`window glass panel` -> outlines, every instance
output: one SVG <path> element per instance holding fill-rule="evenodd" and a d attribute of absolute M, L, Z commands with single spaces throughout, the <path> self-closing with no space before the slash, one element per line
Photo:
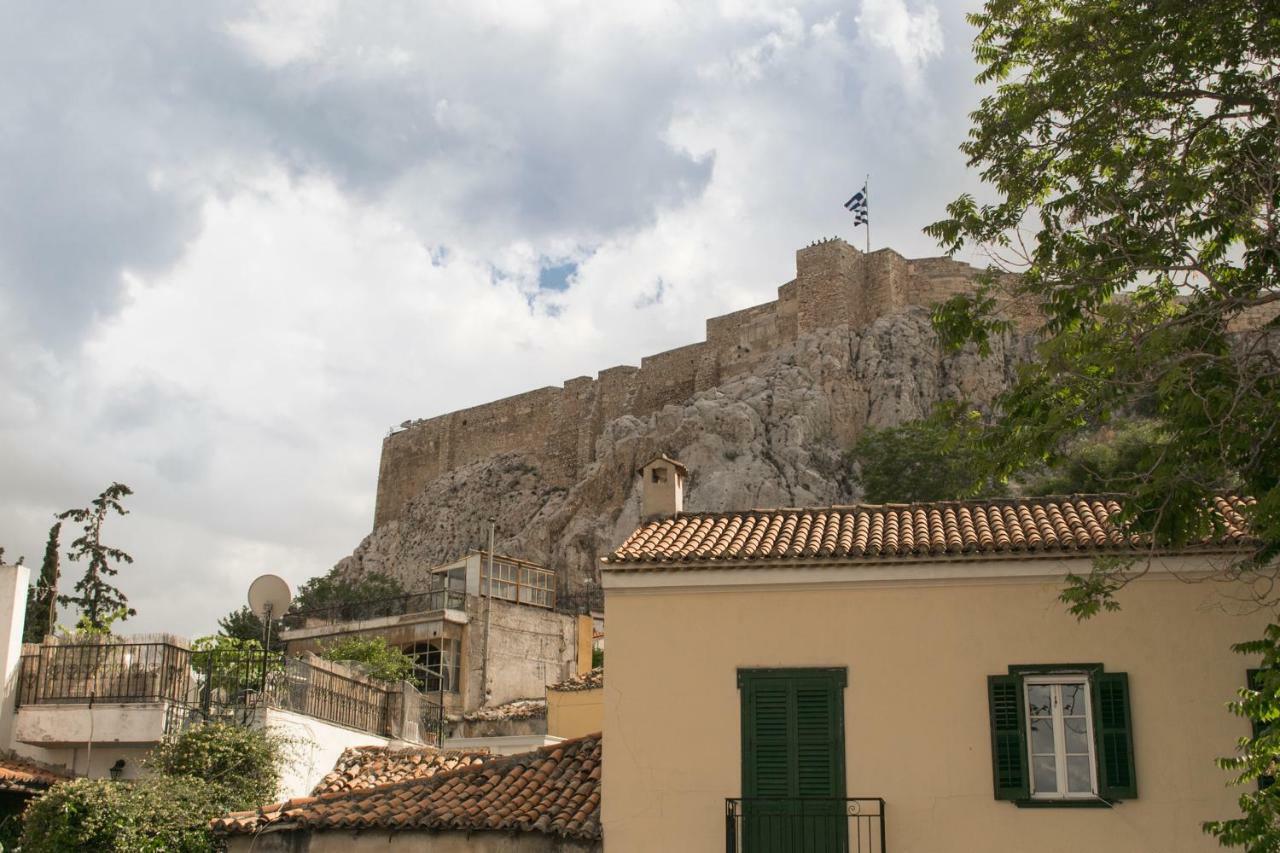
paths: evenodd
<path fill-rule="evenodd" d="M 1084 684 L 1061 684 L 1062 712 L 1064 716 L 1080 715 L 1084 713 Z"/>
<path fill-rule="evenodd" d="M 1029 728 L 1030 732 L 1030 746 L 1032 754 L 1047 755 L 1051 756 L 1055 753 L 1052 720 L 1045 718 L 1031 719 Z"/>
<path fill-rule="evenodd" d="M 1027 695 L 1028 709 L 1031 716 L 1049 716 L 1052 711 L 1051 686 L 1046 684 L 1032 684 L 1027 687 Z"/>
<path fill-rule="evenodd" d="M 1073 793 L 1089 793 L 1092 789 L 1090 769 L 1090 759 L 1088 755 L 1068 756 L 1066 763 L 1068 792 Z"/>
<path fill-rule="evenodd" d="M 1053 755 L 1047 756 L 1035 756 L 1032 761 L 1033 767 L 1034 790 L 1038 793 L 1054 793 L 1058 792 L 1056 760 Z"/>
<path fill-rule="evenodd" d="M 1064 719 L 1065 751 L 1069 754 L 1083 754 L 1087 756 L 1090 750 L 1089 748 L 1087 722 L 1085 717 L 1072 717 Z"/>

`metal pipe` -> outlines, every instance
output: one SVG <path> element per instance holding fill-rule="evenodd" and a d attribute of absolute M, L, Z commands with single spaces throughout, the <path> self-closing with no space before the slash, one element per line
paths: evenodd
<path fill-rule="evenodd" d="M 482 680 L 482 707 L 487 705 L 489 697 L 489 645 L 492 598 L 492 591 L 495 530 L 495 519 L 490 516 L 489 543 L 487 559 L 488 567 L 484 593 L 485 599 L 485 619 L 483 637 Z"/>

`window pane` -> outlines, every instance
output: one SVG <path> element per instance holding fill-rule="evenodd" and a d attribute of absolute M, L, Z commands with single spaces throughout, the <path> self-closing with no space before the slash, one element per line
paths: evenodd
<path fill-rule="evenodd" d="M 1027 699 L 1030 716 L 1049 716 L 1052 710 L 1051 695 L 1051 685 L 1033 684 L 1027 686 Z"/>
<path fill-rule="evenodd" d="M 1066 716 L 1085 714 L 1085 690 L 1083 684 L 1062 684 L 1061 688 L 1062 702 L 1062 713 Z"/>
<path fill-rule="evenodd" d="M 1069 717 L 1064 720 L 1065 742 L 1066 752 L 1070 754 L 1083 754 L 1087 756 L 1089 752 L 1086 717 Z"/>
<path fill-rule="evenodd" d="M 1038 793 L 1057 793 L 1057 775 L 1055 758 L 1051 756 L 1033 756 L 1034 791 Z"/>
<path fill-rule="evenodd" d="M 1055 751 L 1054 744 L 1052 720 L 1046 719 L 1033 719 L 1030 723 L 1030 737 L 1031 753 L 1036 754 L 1053 755 Z"/>
<path fill-rule="evenodd" d="M 1091 793 L 1090 766 L 1090 761 L 1087 755 L 1080 756 L 1070 756 L 1066 759 L 1067 765 L 1068 791 L 1072 793 Z"/>

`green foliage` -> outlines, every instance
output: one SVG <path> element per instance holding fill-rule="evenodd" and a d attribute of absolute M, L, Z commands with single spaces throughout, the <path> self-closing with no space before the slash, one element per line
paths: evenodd
<path fill-rule="evenodd" d="M 264 634 L 264 627 L 261 619 L 246 605 L 218 620 L 221 635 L 231 638 L 256 641 L 260 644 Z M 274 651 L 283 651 L 284 643 L 278 638 L 283 626 L 282 620 L 273 618 L 270 639 L 270 648 Z"/>
<path fill-rule="evenodd" d="M 61 595 L 57 599 L 64 604 L 73 604 L 79 608 L 88 627 L 96 631 L 108 629 L 112 621 L 136 615 L 136 611 L 129 607 L 126 596 L 107 580 L 119 572 L 111 563 L 133 563 L 133 558 L 121 549 L 105 545 L 102 541 L 102 525 L 111 511 L 122 516 L 128 514 L 120 501 L 133 493 L 130 488 L 120 483 L 111 483 L 87 508 L 67 510 L 56 517 L 61 520 L 69 520 L 83 525 L 83 534 L 72 542 L 68 557 L 73 562 L 88 557 L 88 566 L 85 574 L 75 587 L 76 596 Z"/>
<path fill-rule="evenodd" d="M 347 637 L 329 645 L 322 651 L 322 657 L 331 661 L 353 661 L 363 665 L 371 677 L 390 681 L 413 680 L 414 659 L 399 648 L 388 645 L 384 637 Z"/>
<path fill-rule="evenodd" d="M 370 573 L 354 581 L 341 575 L 334 569 L 325 575 L 310 579 L 299 587 L 290 608 L 290 612 L 308 611 L 312 609 L 398 597 L 406 594 L 403 586 L 397 579 L 381 573 Z"/>
<path fill-rule="evenodd" d="M 59 541 L 61 529 L 61 521 L 57 521 L 50 529 L 40 572 L 35 583 L 28 590 L 24 628 L 23 641 L 27 643 L 40 643 L 47 634 L 52 633 L 56 620 L 57 587 L 60 575 L 59 562 Z"/>
<path fill-rule="evenodd" d="M 1206 822 L 1204 830 L 1217 837 L 1221 845 L 1246 847 L 1249 851 L 1273 851 L 1280 848 L 1280 785 L 1273 783 L 1278 771 L 1277 758 L 1280 752 L 1280 687 L 1280 625 L 1272 624 L 1267 627 L 1263 639 L 1234 645 L 1233 650 L 1254 659 L 1261 655 L 1261 667 L 1252 683 L 1238 692 L 1238 698 L 1228 705 L 1230 712 L 1252 723 L 1252 736 L 1239 738 L 1236 755 L 1218 759 L 1218 766 L 1233 773 L 1233 783 L 1247 787 L 1237 800 L 1242 816 L 1234 819 Z"/>
<path fill-rule="evenodd" d="M 1067 445 L 1058 462 L 1042 475 L 1029 480 L 1026 491 L 1036 495 L 1087 494 L 1129 492 L 1145 480 L 1161 455 L 1167 451 L 1167 437 L 1157 423 L 1149 419 L 1136 419 L 1123 422 L 1114 428 L 1107 427 L 1087 436 L 1080 437 Z"/>
<path fill-rule="evenodd" d="M 233 808 L 224 788 L 200 778 L 160 776 L 129 783 L 82 779 L 58 784 L 30 804 L 25 814 L 21 849 L 30 853 L 61 853 L 72 850 L 91 850 L 103 853 L 204 853 L 217 848 L 208 827 L 209 820 Z"/>
<path fill-rule="evenodd" d="M 171 777 L 196 777 L 224 789 L 224 797 L 232 809 L 244 809 L 269 802 L 275 797 L 279 782 L 279 767 L 287 745 L 279 736 L 260 729 L 217 723 L 211 723 L 186 730 L 161 742 L 148 756 L 148 765 L 163 775 Z"/>
<path fill-rule="evenodd" d="M 947 304 L 935 314 L 936 326 L 950 344 L 983 343 L 996 331 L 993 310 L 1007 300 L 1038 307 L 1046 321 L 1038 361 L 1023 368 L 1014 387 L 998 401 L 1000 419 L 981 440 L 983 469 L 996 479 L 1059 460 L 1076 439 L 1141 406 L 1158 425 L 1154 443 L 1140 452 L 1125 487 L 1127 520 L 1161 547 L 1179 547 L 1217 532 L 1213 497 L 1234 487 L 1258 500 L 1246 514 L 1258 546 L 1240 567 L 1274 578 L 1280 538 L 1280 374 L 1273 338 L 1280 295 L 1280 110 L 1275 109 L 1280 60 L 1280 16 L 1275 5 L 1243 0 L 1199 0 L 1195 3 L 1131 3 L 1112 0 L 990 0 L 972 16 L 980 83 L 995 85 L 972 115 L 973 127 L 962 149 L 993 193 L 989 203 L 964 195 L 947 206 L 948 217 L 925 229 L 953 253 L 971 245 L 994 258 L 993 270 L 976 299 Z M 1280 851 L 1280 831 L 1269 795 L 1243 797 L 1244 819 L 1208 825 L 1223 844 Z M 1077 616 L 1110 608 L 1115 590 L 1140 572 L 1099 568 L 1063 592 Z M 1280 751 L 1280 743 L 1269 743 L 1257 755 L 1259 763 Z M 1276 644 L 1272 631 L 1254 653 Z M 1253 702 L 1248 713 L 1273 711 Z M 1278 603 L 1260 592 L 1262 605 Z"/>
<path fill-rule="evenodd" d="M 597 647 L 592 649 L 592 668 L 601 668 L 604 664 L 605 649 Z"/>
<path fill-rule="evenodd" d="M 849 453 L 849 458 L 860 466 L 857 480 L 862 487 L 865 500 L 872 503 L 894 503 L 997 496 L 1007 493 L 1004 483 L 992 477 L 984 477 L 975 455 L 979 453 L 978 441 L 983 429 L 978 413 L 951 406 L 940 406 L 932 417 L 894 427 L 871 429 L 863 434 Z"/>

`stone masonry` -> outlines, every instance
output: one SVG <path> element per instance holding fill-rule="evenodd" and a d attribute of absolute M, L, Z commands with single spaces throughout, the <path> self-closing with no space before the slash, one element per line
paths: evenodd
<path fill-rule="evenodd" d="M 705 341 L 644 358 L 639 367 L 618 366 L 605 369 L 594 379 L 585 376 L 494 402 L 406 424 L 383 441 L 374 522 L 375 529 L 402 517 L 409 502 L 428 484 L 449 473 L 482 460 L 513 453 L 535 460 L 544 485 L 566 489 L 575 485 L 596 459 L 597 443 L 608 424 L 623 416 L 645 417 L 751 372 L 802 337 L 841 326 L 857 331 L 912 306 L 929 306 L 974 289 L 975 267 L 947 258 L 906 259 L 889 248 L 866 254 L 840 239 L 828 239 L 796 251 L 796 278 L 778 288 L 777 300 L 707 320 Z M 1028 330 L 1032 318 L 1018 316 L 1019 329 Z"/>

